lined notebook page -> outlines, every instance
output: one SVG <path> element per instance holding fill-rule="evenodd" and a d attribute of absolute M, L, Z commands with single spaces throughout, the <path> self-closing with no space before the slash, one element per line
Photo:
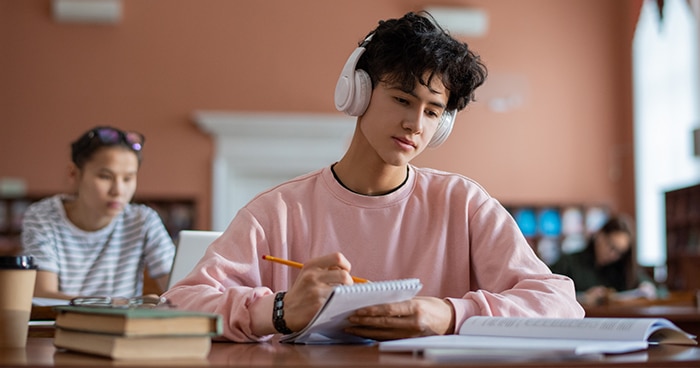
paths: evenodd
<path fill-rule="evenodd" d="M 354 311 L 367 306 L 404 301 L 413 298 L 423 286 L 418 278 L 406 279 L 363 283 L 337 286 L 312 320 L 304 329 L 295 333 L 283 336 L 280 341 L 305 344 L 356 343 L 365 343 L 374 341 L 344 333 L 343 329 L 350 325 L 346 318 Z"/>

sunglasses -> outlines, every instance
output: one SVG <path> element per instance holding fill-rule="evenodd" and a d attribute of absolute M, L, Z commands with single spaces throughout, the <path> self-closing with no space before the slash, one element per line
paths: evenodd
<path fill-rule="evenodd" d="M 160 296 L 154 296 L 147 295 L 143 296 L 139 296 L 129 298 L 121 297 L 78 297 L 71 299 L 69 304 L 75 306 L 83 306 L 99 308 L 139 309 L 162 309 L 175 307 L 167 298 Z"/>
<path fill-rule="evenodd" d="M 132 131 L 125 132 L 118 129 L 105 127 L 103 128 L 98 128 L 91 130 L 88 134 L 88 140 L 98 139 L 102 144 L 111 145 L 124 143 L 129 147 L 136 152 L 140 152 L 142 150 L 145 138 L 142 134 Z"/>

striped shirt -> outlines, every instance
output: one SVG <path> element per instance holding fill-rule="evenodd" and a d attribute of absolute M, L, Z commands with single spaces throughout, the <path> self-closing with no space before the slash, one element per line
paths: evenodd
<path fill-rule="evenodd" d="M 39 270 L 53 272 L 58 275 L 60 292 L 71 295 L 90 296 L 118 296 L 129 297 L 141 295 L 143 291 L 143 273 L 146 266 L 151 277 L 156 278 L 169 274 L 174 256 L 175 247 L 158 214 L 152 209 L 144 205 L 130 204 L 107 226 L 97 231 L 85 231 L 78 228 L 68 220 L 62 201 L 72 199 L 64 195 L 55 195 L 32 204 L 24 214 L 22 226 L 22 237 L 23 254 L 33 256 Z"/>

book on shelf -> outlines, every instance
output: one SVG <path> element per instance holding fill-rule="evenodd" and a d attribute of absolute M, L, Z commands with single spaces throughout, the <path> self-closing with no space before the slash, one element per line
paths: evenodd
<path fill-rule="evenodd" d="M 59 328 L 78 331 L 108 334 L 116 334 L 125 336 L 184 335 L 198 335 L 217 336 L 221 334 L 223 329 L 223 324 L 221 316 L 217 314 L 166 308 L 113 308 L 105 307 L 64 305 L 54 307 L 56 314 L 55 326 Z"/>
<path fill-rule="evenodd" d="M 428 358 L 439 361 L 449 361 L 463 359 L 487 360 L 491 356 L 496 357 L 503 351 L 517 352 L 513 358 L 521 360 L 550 358 L 561 359 L 581 357 L 594 357 L 606 354 L 615 354 L 643 350 L 654 344 L 666 344 L 697 345 L 696 337 L 685 332 L 665 318 L 586 318 L 578 319 L 556 318 L 500 317 L 474 316 L 464 322 L 457 334 L 403 339 L 379 342 L 379 350 L 383 352 L 421 352 Z"/>
<path fill-rule="evenodd" d="M 141 360 L 206 359 L 211 347 L 211 335 L 180 335 L 128 336 L 79 331 L 57 328 L 54 337 L 54 345 L 58 348 L 75 352 L 91 354 L 118 360 Z"/>
<path fill-rule="evenodd" d="M 306 327 L 299 331 L 282 337 L 279 341 L 289 343 L 308 344 L 359 343 L 368 343 L 374 341 L 342 332 L 344 328 L 351 325 L 346 318 L 356 310 L 368 306 L 380 304 L 398 302 L 410 299 L 418 293 L 422 287 L 420 280 L 413 278 L 407 279 L 360 283 L 349 285 L 340 285 L 335 287 L 324 304 Z"/>

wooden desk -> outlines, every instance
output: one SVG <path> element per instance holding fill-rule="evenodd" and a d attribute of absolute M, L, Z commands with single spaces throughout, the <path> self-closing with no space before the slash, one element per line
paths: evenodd
<path fill-rule="evenodd" d="M 187 361 L 149 361 L 131 362 L 117 361 L 64 351 L 56 351 L 51 338 L 29 338 L 26 349 L 0 349 L 0 366 L 24 367 L 59 366 L 65 367 L 94 366 L 148 366 L 152 367 L 215 366 L 245 367 L 252 366 L 294 366 L 298 367 L 315 366 L 348 367 L 393 367 L 438 366 L 418 356 L 401 353 L 380 353 L 376 346 L 360 345 L 310 346 L 281 344 L 276 342 L 253 344 L 243 344 L 218 342 L 214 344 L 207 360 Z M 499 363 L 489 363 L 483 365 L 491 368 L 508 367 L 631 367 L 686 367 L 691 366 L 700 367 L 700 347 L 668 346 L 654 346 L 645 351 L 606 357 L 602 360 L 586 361 Z M 463 366 L 476 367 L 480 364 L 465 362 Z"/>

